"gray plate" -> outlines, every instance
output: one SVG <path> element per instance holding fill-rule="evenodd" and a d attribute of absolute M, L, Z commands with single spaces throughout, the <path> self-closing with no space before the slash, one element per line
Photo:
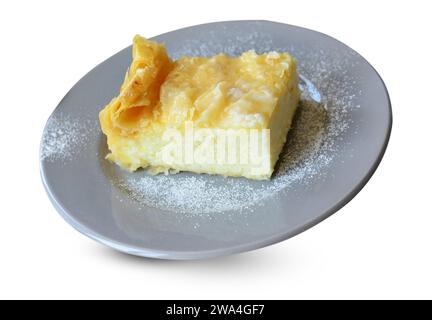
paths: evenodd
<path fill-rule="evenodd" d="M 171 56 L 177 58 L 183 55 L 212 55 L 221 52 L 234 55 L 250 49 L 262 52 L 273 50 L 289 51 L 297 58 L 302 79 L 302 103 L 275 175 L 271 181 L 258 182 L 245 179 L 183 173 L 177 175 L 151 177 L 144 171 L 127 173 L 103 159 L 107 152 L 105 138 L 100 131 L 97 119 L 98 111 L 117 94 L 125 72 L 131 61 L 131 48 L 126 48 L 97 66 L 80 80 L 65 96 L 48 121 L 43 134 L 40 154 L 42 179 L 50 199 L 63 218 L 79 231 L 91 238 L 120 251 L 140 256 L 169 259 L 195 259 L 230 254 L 259 248 L 291 237 L 318 223 L 339 209 L 357 194 L 369 179 L 380 162 L 388 142 L 392 122 L 390 101 L 384 84 L 378 74 L 368 62 L 350 48 L 333 38 L 317 32 L 289 25 L 264 21 L 233 21 L 200 25 L 163 34 L 152 39 L 165 43 Z"/>

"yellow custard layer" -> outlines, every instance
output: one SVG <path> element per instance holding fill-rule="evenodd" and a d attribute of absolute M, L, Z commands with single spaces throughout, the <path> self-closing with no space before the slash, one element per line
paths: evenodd
<path fill-rule="evenodd" d="M 272 52 L 258 56 L 254 51 L 249 51 L 236 58 L 221 54 L 209 58 L 197 57 L 184 57 L 174 62 L 169 58 L 163 45 L 135 36 L 133 46 L 133 60 L 118 94 L 100 113 L 100 122 L 111 152 L 107 157 L 122 167 L 131 171 L 141 168 L 150 168 L 152 172 L 188 171 L 200 173 L 219 174 L 227 176 L 242 176 L 253 179 L 266 179 L 270 178 L 283 145 L 299 100 L 298 78 L 295 61 L 289 54 Z M 224 149 L 227 155 L 234 145 L 226 146 L 217 143 L 224 142 L 237 135 L 232 141 L 238 141 L 236 148 L 238 153 L 233 162 L 224 160 L 219 151 Z M 253 152 L 244 148 L 248 143 L 257 142 L 251 136 L 252 131 L 259 134 L 261 162 L 253 161 Z M 171 152 L 171 157 L 166 157 L 166 151 L 172 149 L 173 135 L 184 143 L 180 152 Z M 187 143 L 190 134 L 203 137 L 202 132 L 207 132 L 211 138 L 195 139 L 191 143 Z M 200 162 L 190 155 L 201 152 Z M 269 138 L 268 148 L 261 143 L 266 139 L 266 132 Z M 248 161 L 239 158 L 248 152 Z M 178 134 L 167 134 L 169 130 Z M 249 141 L 245 137 L 245 133 L 249 134 Z"/>

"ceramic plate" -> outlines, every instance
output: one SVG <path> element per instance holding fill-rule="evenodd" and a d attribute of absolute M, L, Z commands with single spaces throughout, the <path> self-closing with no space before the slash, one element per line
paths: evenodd
<path fill-rule="evenodd" d="M 233 21 L 205 24 L 174 31 L 152 38 L 164 43 L 173 59 L 184 55 L 207 56 L 223 52 L 234 56 L 252 48 L 259 53 L 271 51 L 288 51 L 297 59 L 301 79 L 302 99 L 285 147 L 273 178 L 269 181 L 252 181 L 245 179 L 186 173 L 152 176 L 144 170 L 133 173 L 126 172 L 104 159 L 107 153 L 106 141 L 98 123 L 98 112 L 117 94 L 125 73 L 131 61 L 131 47 L 124 49 L 90 71 L 69 91 L 48 120 L 43 134 L 40 153 L 40 164 L 43 183 L 52 202 L 63 218 L 79 231 L 91 238 L 120 251 L 139 256 L 168 259 L 195 259 L 230 254 L 254 249 L 282 241 L 307 229 L 334 213 L 355 196 L 365 184 L 378 166 L 388 142 L 391 128 L 391 106 L 385 85 L 373 67 L 357 53 L 342 43 L 324 34 L 295 26 L 265 21 Z"/>

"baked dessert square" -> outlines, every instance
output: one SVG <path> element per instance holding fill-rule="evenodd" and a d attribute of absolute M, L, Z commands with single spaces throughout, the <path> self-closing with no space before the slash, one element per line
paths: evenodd
<path fill-rule="evenodd" d="M 258 54 L 253 51 L 248 51 L 235 58 L 221 53 L 212 57 L 183 57 L 176 61 L 170 60 L 164 45 L 135 36 L 133 46 L 133 60 L 118 94 L 100 113 L 100 122 L 110 150 L 107 158 L 127 170 L 134 171 L 140 168 L 147 168 L 152 173 L 175 173 L 181 171 L 258 179 L 270 179 L 286 138 L 300 98 L 296 61 L 287 53 L 270 52 L 265 54 Z"/>

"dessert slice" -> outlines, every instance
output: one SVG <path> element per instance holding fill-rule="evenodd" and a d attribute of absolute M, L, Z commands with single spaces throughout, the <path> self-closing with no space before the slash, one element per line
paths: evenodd
<path fill-rule="evenodd" d="M 197 57 L 184 57 L 174 62 L 169 58 L 163 45 L 136 36 L 134 40 L 132 64 L 120 89 L 120 94 L 109 103 L 100 113 L 100 122 L 111 153 L 106 157 L 123 168 L 133 171 L 139 168 L 149 168 L 151 173 L 187 171 L 228 176 L 241 176 L 252 179 L 269 179 L 286 139 L 299 99 L 298 78 L 295 61 L 289 54 L 273 52 L 260 55 L 250 50 L 237 58 L 221 54 L 209 58 Z"/>

